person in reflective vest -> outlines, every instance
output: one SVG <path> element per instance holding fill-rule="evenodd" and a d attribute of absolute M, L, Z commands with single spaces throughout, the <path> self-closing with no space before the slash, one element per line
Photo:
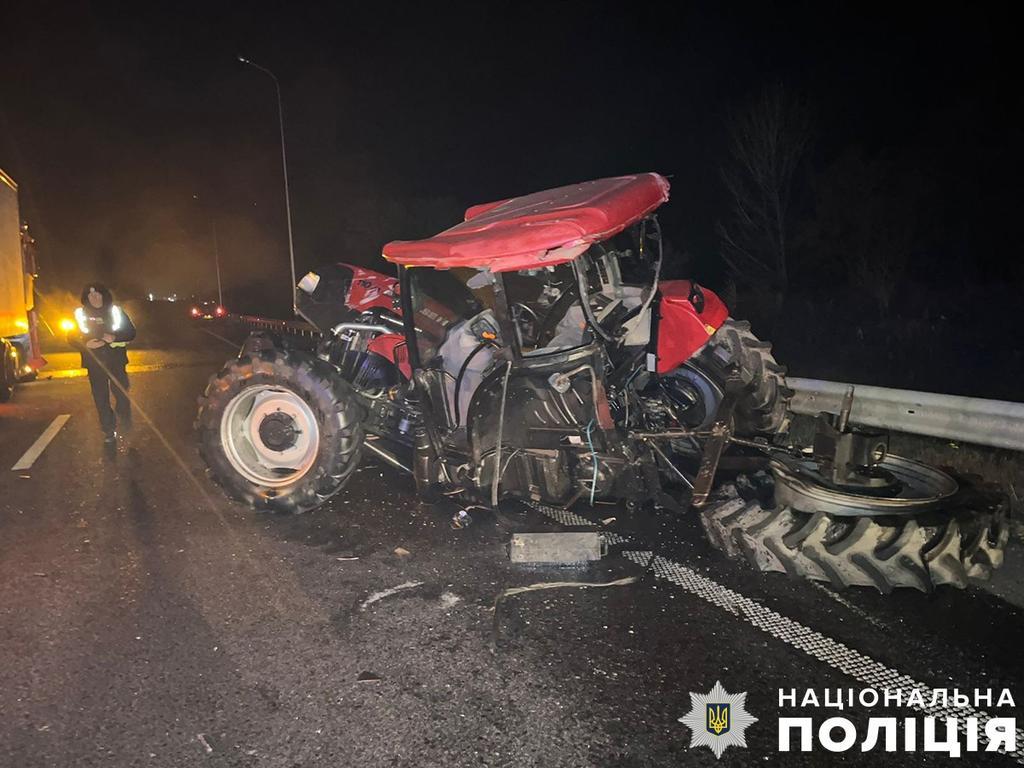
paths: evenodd
<path fill-rule="evenodd" d="M 123 433 L 130 429 L 132 418 L 128 376 L 126 371 L 127 359 L 126 346 L 136 337 L 136 330 L 129 316 L 114 302 L 110 291 L 101 283 L 91 283 L 84 288 L 81 297 L 82 305 L 74 311 L 76 327 L 69 336 L 69 343 L 81 352 L 82 365 L 87 371 L 105 443 L 115 443 L 118 426 Z M 116 406 L 111 407 L 111 394 Z"/>

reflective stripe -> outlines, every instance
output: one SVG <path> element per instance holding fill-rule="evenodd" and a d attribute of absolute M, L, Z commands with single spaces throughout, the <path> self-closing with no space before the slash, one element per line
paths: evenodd
<path fill-rule="evenodd" d="M 84 309 L 83 307 L 79 307 L 74 310 L 74 316 L 79 329 L 82 334 L 88 334 L 89 332 L 88 324 Z"/>
<path fill-rule="evenodd" d="M 111 305 L 111 313 L 112 321 L 111 330 L 116 332 L 120 329 L 122 318 L 122 313 L 120 309 L 117 305 Z"/>

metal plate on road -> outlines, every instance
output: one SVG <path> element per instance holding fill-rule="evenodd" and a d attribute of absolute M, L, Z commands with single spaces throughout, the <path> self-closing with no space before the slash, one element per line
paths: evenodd
<path fill-rule="evenodd" d="M 603 545 L 602 538 L 598 532 L 585 532 L 516 533 L 512 536 L 509 553 L 511 562 L 520 563 L 571 565 L 598 560 L 603 556 Z"/>

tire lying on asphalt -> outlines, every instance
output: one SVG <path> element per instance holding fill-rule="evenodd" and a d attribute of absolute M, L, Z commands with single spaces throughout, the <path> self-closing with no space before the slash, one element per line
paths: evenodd
<path fill-rule="evenodd" d="M 301 512 L 317 507 L 343 487 L 358 465 L 363 445 L 362 409 L 349 385 L 337 376 L 333 368 L 307 352 L 279 348 L 269 344 L 244 351 L 211 378 L 200 401 L 196 422 L 200 453 L 211 477 L 234 498 L 255 508 L 283 512 Z"/>
<path fill-rule="evenodd" d="M 785 367 L 777 363 L 771 352 L 772 343 L 758 339 L 752 332 L 748 322 L 729 318 L 715 333 L 692 361 L 693 366 L 710 377 L 719 388 L 723 388 L 729 371 L 735 369 L 744 386 L 744 392 L 737 402 L 734 414 L 734 432 L 740 435 L 770 435 L 784 431 L 789 421 L 789 404 L 794 391 L 785 385 Z"/>
<path fill-rule="evenodd" d="M 702 524 L 712 544 L 732 558 L 745 558 L 755 569 L 831 583 L 832 587 L 871 586 L 886 594 L 900 586 L 927 591 L 946 583 L 963 589 L 971 578 L 987 579 L 1002 563 L 1004 549 L 1009 536 L 1008 509 L 1004 495 L 978 484 L 964 488 L 949 509 L 924 513 L 911 517 L 881 516 L 844 516 L 799 512 L 785 506 L 774 507 L 742 496 L 735 485 L 722 486 L 716 499 L 701 510 Z"/>

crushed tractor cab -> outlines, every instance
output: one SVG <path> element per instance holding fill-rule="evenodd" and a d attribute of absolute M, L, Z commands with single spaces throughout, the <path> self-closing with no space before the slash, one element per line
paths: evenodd
<path fill-rule="evenodd" d="M 849 427 L 847 418 L 822 423 L 812 447 L 791 446 L 787 436 L 790 396 L 783 369 L 746 322 L 733 320 L 719 296 L 693 280 L 662 280 L 663 238 L 655 211 L 669 199 L 666 178 L 650 173 L 592 181 L 472 207 L 463 222 L 429 239 L 387 243 L 382 255 L 397 267 L 397 278 L 342 263 L 306 275 L 298 284 L 297 312 L 323 334 L 315 348 L 303 348 L 273 334 L 255 334 L 207 387 L 199 409 L 200 448 L 214 478 L 237 498 L 259 508 L 297 512 L 317 506 L 344 486 L 365 450 L 411 476 L 424 497 L 447 495 L 487 506 L 512 497 L 562 507 L 608 501 L 678 512 L 698 508 L 711 541 L 729 555 L 745 555 L 755 567 L 847 584 L 928 589 L 943 583 L 959 584 L 998 565 L 1005 539 L 1004 511 L 938 470 L 888 454 L 886 435 Z"/>

